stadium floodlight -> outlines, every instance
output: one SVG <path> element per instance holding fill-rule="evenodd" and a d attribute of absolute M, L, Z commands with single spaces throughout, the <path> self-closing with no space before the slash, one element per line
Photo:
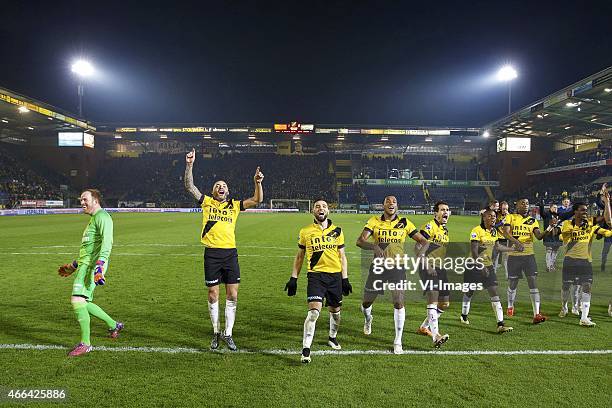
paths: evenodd
<path fill-rule="evenodd" d="M 488 138 L 490 135 L 489 131 L 487 130 L 485 130 L 482 135 L 484 138 Z"/>
<path fill-rule="evenodd" d="M 94 70 L 93 65 L 89 62 L 85 60 L 79 59 L 73 63 L 71 67 L 71 71 L 76 74 L 79 80 L 78 87 L 78 96 L 79 100 L 78 109 L 79 116 L 82 117 L 82 102 L 84 91 L 83 80 L 88 77 L 92 76 L 94 74 Z"/>
<path fill-rule="evenodd" d="M 612 92 L 612 88 L 605 88 L 604 91 L 608 93 L 611 92 Z"/>
<path fill-rule="evenodd" d="M 87 77 L 91 76 L 94 72 L 94 69 L 91 63 L 85 60 L 77 60 L 72 64 L 71 68 L 72 72 L 76 74 L 81 77 Z"/>
<path fill-rule="evenodd" d="M 512 67 L 513 66 L 507 65 L 499 69 L 497 76 L 498 80 L 503 82 L 510 81 L 518 77 L 517 71 Z"/>
<path fill-rule="evenodd" d="M 27 107 L 23 106 L 19 106 L 18 111 L 21 113 L 28 113 L 29 111 L 29 109 Z"/>
<path fill-rule="evenodd" d="M 518 77 L 518 74 L 515 68 L 510 65 L 506 65 L 501 67 L 497 73 L 497 79 L 502 82 L 507 82 L 508 86 L 508 115 L 512 114 L 511 113 L 511 85 L 512 81 Z"/>

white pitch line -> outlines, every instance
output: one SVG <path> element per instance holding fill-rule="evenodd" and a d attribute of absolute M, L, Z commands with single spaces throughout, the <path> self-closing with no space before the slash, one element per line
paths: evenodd
<path fill-rule="evenodd" d="M 505 356 L 512 355 L 593 355 L 612 354 L 612 350 L 607 350 L 512 350 L 508 351 L 498 350 L 480 350 L 446 351 L 441 350 L 433 351 L 409 350 L 404 351 L 403 354 L 410 355 L 437 355 L 460 356 L 501 355 Z M 231 352 L 227 350 L 212 351 L 207 349 L 188 348 L 180 347 L 173 348 L 161 347 L 117 347 L 95 346 L 93 351 L 151 353 L 174 354 L 227 353 L 273 355 L 300 355 L 301 351 L 276 349 L 253 351 L 255 350 L 240 350 L 237 352 Z M 318 350 L 311 353 L 313 355 L 345 356 L 356 355 L 394 355 L 390 350 Z M 67 350 L 70 348 L 60 345 L 9 344 L 0 344 L 0 350 Z"/>
<path fill-rule="evenodd" d="M 111 257 L 124 256 L 131 256 L 154 257 L 164 257 L 168 256 L 177 257 L 200 257 L 204 256 L 200 253 L 137 253 L 119 253 L 113 252 Z M 75 255 L 75 252 L 0 252 L 0 255 Z M 239 257 L 254 257 L 277 258 L 296 258 L 292 255 L 276 255 L 254 254 L 240 254 Z"/>

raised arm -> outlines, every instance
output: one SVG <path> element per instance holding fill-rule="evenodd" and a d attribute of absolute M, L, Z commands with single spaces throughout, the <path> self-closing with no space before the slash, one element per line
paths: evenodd
<path fill-rule="evenodd" d="M 612 227 L 612 213 L 610 201 L 610 195 L 606 188 L 604 190 L 602 196 L 602 200 L 604 204 L 604 217 L 606 224 L 610 227 Z"/>
<path fill-rule="evenodd" d="M 195 149 L 192 149 L 192 151 L 188 152 L 186 156 L 186 166 L 184 178 L 184 183 L 186 191 L 191 194 L 194 199 L 199 202 L 202 196 L 202 194 L 194 184 L 193 179 L 193 165 L 195 161 Z"/>
<path fill-rule="evenodd" d="M 254 192 L 253 196 L 247 199 L 243 200 L 243 205 L 245 209 L 250 208 L 256 207 L 259 203 L 263 202 L 263 190 L 262 183 L 264 176 L 262 172 L 260 171 L 260 167 L 257 167 L 254 177 Z"/>
<path fill-rule="evenodd" d="M 539 204 L 539 212 L 542 219 L 542 220 L 546 220 L 547 217 L 544 203 L 544 199 L 541 200 Z"/>

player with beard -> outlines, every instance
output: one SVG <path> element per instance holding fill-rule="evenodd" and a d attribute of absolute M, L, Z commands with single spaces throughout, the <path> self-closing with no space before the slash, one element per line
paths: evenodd
<path fill-rule="evenodd" d="M 448 289 L 440 286 L 448 283 L 447 271 L 442 266 L 446 254 L 446 250 L 450 240 L 447 225 L 451 212 L 448 204 L 443 201 L 437 201 L 434 206 L 434 218 L 421 227 L 420 232 L 429 242 L 429 247 L 425 254 L 427 258 L 432 264 L 434 269 L 433 274 L 429 274 L 427 269 L 421 268 L 420 270 L 421 280 L 426 287 L 427 305 L 427 316 L 417 331 L 418 334 L 431 336 L 436 347 L 439 347 L 448 340 L 448 334 L 440 335 L 438 322 L 441 315 L 450 305 L 449 298 L 451 293 Z"/>
<path fill-rule="evenodd" d="M 534 238 L 541 241 L 547 233 L 548 235 L 552 229 L 541 232 L 538 221 L 529 215 L 529 200 L 525 198 L 517 200 L 516 213 L 507 215 L 503 231 L 505 236 L 516 250 L 508 253 L 508 304 L 507 315 L 511 318 L 514 314 L 514 306 L 519 280 L 525 275 L 530 291 L 530 296 L 532 304 L 533 314 L 533 324 L 540 324 L 548 319 L 540 313 L 540 294 L 537 285 L 537 265 L 534 250 Z"/>
<path fill-rule="evenodd" d="M 564 221 L 558 231 L 562 237 L 565 249 L 563 266 L 562 307 L 559 317 L 566 317 L 568 310 L 567 304 L 569 297 L 569 291 L 572 284 L 581 286 L 580 326 L 592 327 L 596 325 L 588 316 L 590 307 L 591 290 L 593 279 L 591 245 L 594 237 L 598 235 L 606 237 L 612 237 L 612 232 L 609 228 L 612 224 L 609 194 L 606 190 L 602 197 L 604 205 L 604 216 L 588 218 L 588 205 L 584 203 L 574 203 L 573 208 L 574 215 L 573 219 Z M 605 221 L 607 228 L 602 228 L 600 224 Z"/>
<path fill-rule="evenodd" d="M 466 271 L 464 275 L 464 283 L 481 283 L 487 290 L 490 296 L 491 304 L 497 320 L 497 333 L 503 333 L 508 332 L 513 330 L 513 328 L 505 325 L 503 317 L 503 309 L 499 295 L 497 291 L 498 283 L 496 274 L 491 257 L 495 248 L 498 253 L 512 251 L 513 249 L 499 243 L 499 235 L 498 231 L 495 227 L 496 215 L 494 210 L 487 209 L 483 212 L 481 224 L 472 229 L 470 236 L 471 244 L 471 252 L 473 260 L 481 258 L 482 268 L 471 268 Z M 460 321 L 466 325 L 470 324 L 468 316 L 474 291 L 469 291 L 463 295 L 462 309 Z"/>
<path fill-rule="evenodd" d="M 264 176 L 257 167 L 254 177 L 254 193 L 252 197 L 244 200 L 230 199 L 228 185 L 221 180 L 215 182 L 212 188 L 212 197 L 201 193 L 193 182 L 193 165 L 195 161 L 195 149 L 186 154 L 186 166 L 184 182 L 186 190 L 196 199 L 202 208 L 203 220 L 201 234 L 201 242 L 204 246 L 204 261 L 205 283 L 208 288 L 208 307 L 213 329 L 213 337 L 211 343 L 211 349 L 216 350 L 219 346 L 220 337 L 224 340 L 230 350 L 236 351 L 237 347 L 232 336 L 236 313 L 238 288 L 240 283 L 240 271 L 235 240 L 235 228 L 238 216 L 241 211 L 257 206 L 263 199 L 263 190 L 262 183 Z M 221 283 L 225 284 L 226 294 L 225 317 L 225 329 L 222 336 L 220 331 L 219 318 L 219 287 Z"/>
<path fill-rule="evenodd" d="M 340 313 L 343 297 L 352 293 L 352 287 L 348 279 L 347 262 L 345 251 L 344 235 L 342 229 L 328 218 L 329 211 L 327 201 L 319 200 L 314 203 L 312 212 L 314 217 L 314 222 L 300 230 L 298 242 L 298 251 L 295 258 L 290 279 L 285 286 L 288 296 L 295 296 L 297 292 L 297 282 L 305 257 L 308 265 L 307 272 L 307 290 L 308 312 L 304 323 L 303 340 L 303 348 L 301 356 L 301 363 L 311 363 L 310 350 L 314 336 L 317 320 L 320 314 L 324 298 L 330 314 L 328 345 L 335 350 L 342 349 L 336 338 L 340 322 Z"/>
<path fill-rule="evenodd" d="M 420 234 L 412 222 L 405 217 L 398 215 L 398 204 L 395 196 L 386 196 L 383 203 L 384 211 L 381 216 L 374 216 L 369 219 L 355 244 L 362 249 L 373 251 L 375 258 L 393 258 L 405 255 L 404 246 L 405 241 L 408 236 L 422 245 L 417 255 L 420 260 L 430 244 L 427 239 Z M 406 281 L 406 270 L 396 268 L 386 269 L 381 273 L 374 272 L 374 260 L 370 267 L 365 286 L 361 310 L 364 315 L 364 335 L 370 335 L 373 317 L 372 312 L 373 304 L 378 295 L 384 294 L 384 286 L 390 284 L 395 285 Z M 405 319 L 404 296 L 404 290 L 391 290 L 394 309 L 395 337 L 393 345 L 394 354 L 403 354 L 402 338 Z M 370 237 L 374 238 L 373 242 L 369 242 Z"/>

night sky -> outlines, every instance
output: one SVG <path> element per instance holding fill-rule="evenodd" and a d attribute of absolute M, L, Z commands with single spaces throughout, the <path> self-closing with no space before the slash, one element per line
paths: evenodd
<path fill-rule="evenodd" d="M 94 63 L 99 74 L 85 85 L 85 117 L 96 122 L 272 123 L 292 120 L 321 124 L 395 124 L 425 126 L 480 126 L 505 115 L 507 107 L 507 87 L 488 79 L 507 61 L 514 63 L 520 76 L 513 84 L 513 107 L 523 106 L 600 70 L 612 65 L 612 1 L 498 1 L 410 2 L 362 2 L 356 1 L 275 3 L 263 1 L 166 2 L 122 1 L 3 1 L 0 7 L 0 86 L 76 113 L 76 81 L 69 68 L 74 58 L 82 54 Z"/>

